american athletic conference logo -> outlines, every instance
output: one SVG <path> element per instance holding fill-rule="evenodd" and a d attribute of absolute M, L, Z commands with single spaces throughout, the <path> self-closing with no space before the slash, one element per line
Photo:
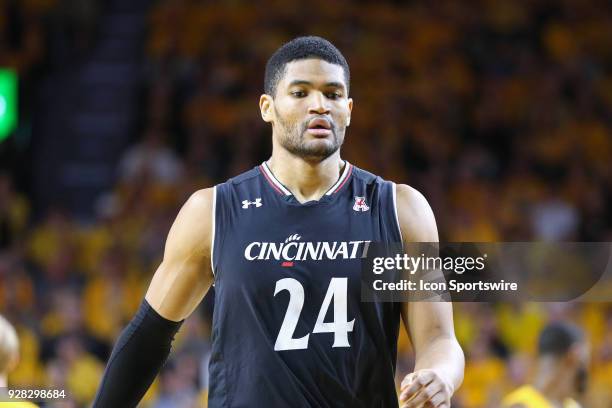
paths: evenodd
<path fill-rule="evenodd" d="M 365 212 L 369 210 L 371 208 L 367 205 L 366 200 L 366 198 L 361 196 L 354 196 L 355 202 L 353 206 L 353 210 L 357 212 Z"/>

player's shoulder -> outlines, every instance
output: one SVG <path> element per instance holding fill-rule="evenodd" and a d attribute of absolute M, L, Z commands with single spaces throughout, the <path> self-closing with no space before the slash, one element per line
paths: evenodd
<path fill-rule="evenodd" d="M 185 204 L 183 208 L 189 212 L 198 213 L 203 210 L 209 209 L 212 205 L 214 197 L 214 187 L 210 187 L 197 190 L 190 195 Z"/>
<path fill-rule="evenodd" d="M 368 185 L 375 184 L 381 184 L 389 186 L 394 186 L 397 192 L 398 199 L 400 199 L 400 194 L 402 200 L 412 201 L 413 200 L 420 200 L 424 199 L 422 194 L 412 187 L 405 184 L 398 184 L 390 180 L 387 180 L 380 176 L 368 171 L 353 165 L 352 173 L 357 180 Z"/>
<path fill-rule="evenodd" d="M 212 188 L 206 188 L 195 191 L 191 194 L 179 211 L 170 229 L 166 243 L 166 247 L 164 259 L 177 259 L 191 253 L 205 254 L 210 246 L 213 223 L 214 199 Z"/>
<path fill-rule="evenodd" d="M 174 222 L 173 229 L 176 233 L 173 235 L 181 239 L 198 241 L 209 235 L 211 225 L 213 217 L 214 205 L 214 188 L 203 188 L 192 193 L 181 208 Z"/>
<path fill-rule="evenodd" d="M 398 206 L 399 205 L 419 208 L 424 207 L 428 208 L 429 205 L 424 195 L 413 187 L 406 184 L 402 184 L 387 180 L 377 175 L 353 165 L 353 169 L 352 171 L 355 178 L 366 184 L 380 184 L 393 185 L 395 189 Z"/>
<path fill-rule="evenodd" d="M 379 176 L 372 173 L 366 170 L 360 168 L 354 165 L 351 165 L 352 167 L 351 171 L 355 179 L 367 185 L 379 183 L 383 183 L 388 182 Z"/>
<path fill-rule="evenodd" d="M 261 181 L 260 178 L 261 172 L 260 165 L 230 178 L 223 182 L 218 184 L 214 187 L 215 193 L 217 197 L 229 197 L 239 191 L 250 191 L 253 189 L 257 189 Z"/>
<path fill-rule="evenodd" d="M 418 215 L 424 211 L 430 211 L 430 207 L 428 202 L 424 195 L 415 188 L 406 184 L 401 184 L 386 180 L 381 177 L 363 169 L 353 166 L 353 171 L 354 177 L 366 184 L 384 184 L 388 186 L 394 186 L 397 204 L 399 208 L 407 209 L 414 212 Z"/>
<path fill-rule="evenodd" d="M 429 204 L 424 195 L 414 188 L 405 184 L 396 184 L 396 208 L 398 220 L 403 237 L 405 241 L 414 242 L 433 242 L 438 240 L 438 233 L 434 214 Z"/>
<path fill-rule="evenodd" d="M 231 185 L 235 186 L 239 185 L 253 181 L 262 173 L 259 165 L 253 168 L 237 175 L 229 179 L 221 185 Z"/>
<path fill-rule="evenodd" d="M 427 200 L 423 194 L 415 188 L 409 185 L 405 184 L 396 184 L 396 192 L 398 205 L 408 206 L 413 207 L 416 209 L 429 208 L 429 204 Z"/>

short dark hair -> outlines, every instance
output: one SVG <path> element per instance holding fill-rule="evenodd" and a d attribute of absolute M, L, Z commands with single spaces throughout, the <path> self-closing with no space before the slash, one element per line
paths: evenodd
<path fill-rule="evenodd" d="M 558 357 L 565 355 L 574 344 L 581 342 L 584 338 L 584 333 L 580 328 L 572 324 L 564 322 L 556 322 L 550 324 L 544 328 L 540 335 L 538 343 L 538 352 L 540 356 L 551 355 Z"/>
<path fill-rule="evenodd" d="M 266 65 L 264 81 L 264 92 L 269 95 L 275 96 L 277 85 L 284 75 L 287 63 L 297 60 L 313 58 L 320 59 L 333 64 L 339 65 L 343 68 L 347 91 L 349 91 L 350 73 L 348 63 L 342 54 L 332 43 L 325 39 L 317 36 L 304 36 L 295 38 L 282 46 L 271 56 Z"/>

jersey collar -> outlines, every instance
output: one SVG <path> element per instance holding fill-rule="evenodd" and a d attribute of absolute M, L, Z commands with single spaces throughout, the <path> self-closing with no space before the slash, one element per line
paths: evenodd
<path fill-rule="evenodd" d="M 274 175 L 268 166 L 267 162 L 263 162 L 260 166 L 260 170 L 270 185 L 280 194 L 286 196 L 292 196 L 292 194 Z M 332 195 L 340 190 L 346 183 L 352 173 L 353 167 L 349 162 L 345 160 L 345 166 L 343 171 L 336 183 L 330 187 L 328 191 L 323 196 L 328 196 Z"/>

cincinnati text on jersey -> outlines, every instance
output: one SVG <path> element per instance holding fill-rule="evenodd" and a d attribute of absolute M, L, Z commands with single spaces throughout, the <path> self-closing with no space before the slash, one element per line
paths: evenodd
<path fill-rule="evenodd" d="M 348 241 L 300 242 L 288 240 L 288 242 L 251 242 L 245 247 L 244 256 L 249 261 L 274 259 L 280 261 L 328 260 L 365 258 L 371 241 Z"/>

